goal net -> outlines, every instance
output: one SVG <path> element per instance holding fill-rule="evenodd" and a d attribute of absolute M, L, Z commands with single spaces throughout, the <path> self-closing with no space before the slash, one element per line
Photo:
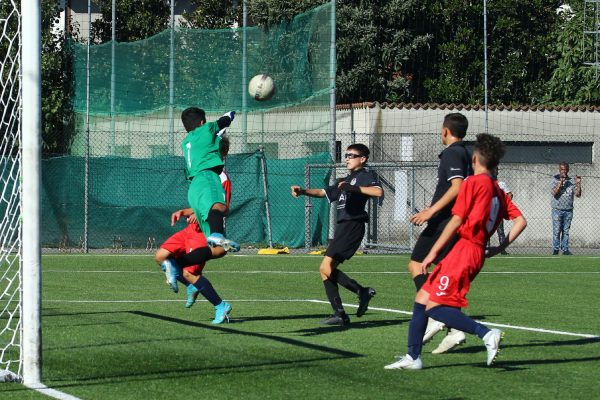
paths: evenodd
<path fill-rule="evenodd" d="M 21 375 L 21 259 L 21 198 L 20 183 L 22 156 L 20 150 L 20 102 L 21 98 L 20 59 L 21 42 L 20 37 L 20 16 L 18 6 L 12 1 L 3 1 L 0 5 L 0 94 L 1 131 L 0 154 L 0 381 L 12 380 Z"/>

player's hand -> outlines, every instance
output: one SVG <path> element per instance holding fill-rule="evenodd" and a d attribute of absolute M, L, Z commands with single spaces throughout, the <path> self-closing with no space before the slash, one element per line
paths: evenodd
<path fill-rule="evenodd" d="M 361 190 L 357 188 L 359 187 L 358 186 L 352 185 L 349 183 L 345 181 L 342 181 L 338 183 L 338 188 L 345 191 L 350 192 L 357 192 Z"/>
<path fill-rule="evenodd" d="M 195 214 L 190 214 L 192 215 L 188 216 L 187 223 L 189 224 L 193 224 L 198 223 L 198 222 L 197 218 Z"/>
<path fill-rule="evenodd" d="M 428 269 L 431 265 L 437 256 L 436 254 L 433 254 L 430 252 L 423 261 L 421 265 L 421 272 L 422 274 L 426 274 L 428 273 Z"/>
<path fill-rule="evenodd" d="M 429 220 L 434 216 L 434 214 L 431 209 L 428 207 L 414 215 L 410 217 L 409 221 L 415 225 L 420 226 L 422 225 Z"/>
<path fill-rule="evenodd" d="M 302 190 L 300 186 L 294 185 L 292 186 L 291 187 L 291 195 L 296 198 L 300 197 L 301 193 L 302 195 Z"/>
<path fill-rule="evenodd" d="M 179 210 L 171 214 L 171 226 L 174 226 L 179 219 L 180 219 L 184 216 L 184 212 L 183 210 Z"/>
<path fill-rule="evenodd" d="M 235 111 L 231 111 L 226 113 L 222 116 L 225 116 L 229 117 L 231 121 L 233 121 L 235 116 Z"/>

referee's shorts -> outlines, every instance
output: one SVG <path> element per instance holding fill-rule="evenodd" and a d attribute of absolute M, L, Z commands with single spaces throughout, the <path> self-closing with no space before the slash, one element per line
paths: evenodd
<path fill-rule="evenodd" d="M 449 216 L 439 217 L 437 216 L 428 221 L 427 227 L 422 232 L 414 246 L 411 256 L 411 261 L 422 262 L 428 254 L 431 249 L 440 236 L 451 217 L 451 215 Z M 443 259 L 454 245 L 458 239 L 458 235 L 455 235 L 440 252 L 434 262 L 436 264 Z"/>
<path fill-rule="evenodd" d="M 334 238 L 327 248 L 325 255 L 330 257 L 341 264 L 346 260 L 350 259 L 356 252 L 360 246 L 365 233 L 365 221 L 349 220 L 337 222 Z"/>

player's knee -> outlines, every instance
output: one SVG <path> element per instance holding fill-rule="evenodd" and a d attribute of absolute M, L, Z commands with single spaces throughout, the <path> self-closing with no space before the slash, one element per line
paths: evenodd
<path fill-rule="evenodd" d="M 219 211 L 224 213 L 226 210 L 226 205 L 222 203 L 215 203 L 211 208 L 211 210 L 214 210 Z"/>
<path fill-rule="evenodd" d="M 170 252 L 166 251 L 167 250 L 160 248 L 155 254 L 155 259 L 156 263 L 160 265 L 164 261 L 167 259 L 170 254 Z"/>

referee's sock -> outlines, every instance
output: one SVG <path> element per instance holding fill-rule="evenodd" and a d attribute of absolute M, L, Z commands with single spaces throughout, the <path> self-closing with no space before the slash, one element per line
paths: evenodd
<path fill-rule="evenodd" d="M 210 247 L 209 246 L 198 248 L 184 255 L 177 257 L 176 260 L 177 264 L 182 268 L 186 266 L 195 265 L 200 265 L 204 263 L 212 258 L 212 252 Z"/>
<path fill-rule="evenodd" d="M 203 276 L 202 276 L 193 284 L 198 290 L 209 302 L 215 306 L 221 303 L 222 300 L 217 293 L 209 280 Z"/>
<path fill-rule="evenodd" d="M 336 282 L 348 290 L 358 294 L 360 293 L 360 290 L 365 289 L 353 279 L 352 279 L 342 271 L 336 268 L 332 273 L 330 277 L 334 282 Z"/>
<path fill-rule="evenodd" d="M 425 313 L 432 318 L 443 323 L 450 328 L 454 328 L 463 332 L 476 335 L 481 338 L 491 330 L 484 325 L 480 324 L 465 314 L 458 308 L 441 305 L 432 308 Z"/>
<path fill-rule="evenodd" d="M 345 313 L 339 293 L 337 284 L 330 279 L 323 280 L 323 282 L 325 289 L 326 294 L 331 305 L 336 315 L 340 316 Z"/>

